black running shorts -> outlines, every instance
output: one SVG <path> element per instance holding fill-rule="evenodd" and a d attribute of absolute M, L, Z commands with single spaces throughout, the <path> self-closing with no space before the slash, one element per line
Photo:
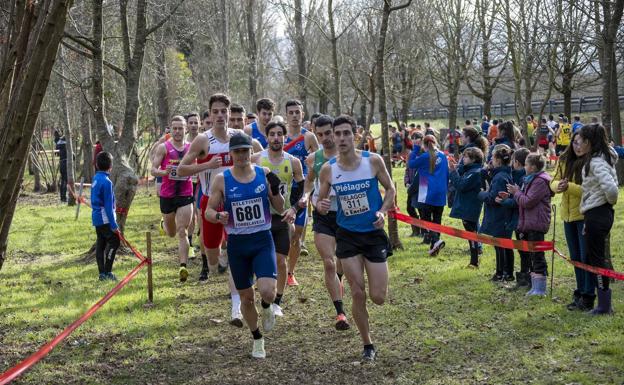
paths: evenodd
<path fill-rule="evenodd" d="M 362 233 L 349 231 L 339 226 L 336 235 L 336 256 L 341 259 L 349 258 L 358 255 L 362 255 L 371 262 L 376 263 L 381 263 L 386 262 L 387 258 L 392 255 L 392 249 L 387 235 L 383 229 L 376 230 Z"/>

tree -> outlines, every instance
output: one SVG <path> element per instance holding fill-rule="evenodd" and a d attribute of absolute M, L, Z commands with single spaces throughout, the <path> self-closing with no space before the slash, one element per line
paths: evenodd
<path fill-rule="evenodd" d="M 24 154 L 28 152 L 41 105 L 50 77 L 63 31 L 68 10 L 72 4 L 72 0 L 50 0 L 46 2 L 13 1 L 2 15 L 3 21 L 0 25 L 0 36 L 4 36 L 4 44 L 0 45 L 0 155 L 4 161 L 4 166 L 0 172 L 0 270 L 6 258 L 8 236 L 17 200 L 23 172 L 27 158 Z"/>
<path fill-rule="evenodd" d="M 385 45 L 389 19 L 392 12 L 411 6 L 412 0 L 408 0 L 402 4 L 392 6 L 392 0 L 383 0 L 383 4 L 377 49 L 376 60 L 377 88 L 379 95 L 379 112 L 382 131 L 382 146 L 384 154 L 384 161 L 391 178 L 392 176 L 391 154 L 389 141 L 386 88 L 384 73 L 384 63 L 386 55 Z M 398 235 L 398 225 L 395 218 L 390 217 L 388 221 L 388 229 L 391 242 L 393 247 L 398 248 L 403 247 Z"/>

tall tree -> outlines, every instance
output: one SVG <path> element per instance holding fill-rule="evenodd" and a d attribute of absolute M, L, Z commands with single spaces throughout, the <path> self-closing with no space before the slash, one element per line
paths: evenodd
<path fill-rule="evenodd" d="M 0 156 L 5 161 L 0 173 L 0 270 L 5 260 L 9 230 L 12 221 L 20 186 L 28 151 L 43 98 L 50 78 L 50 74 L 57 55 L 58 47 L 62 37 L 68 9 L 72 6 L 72 0 L 50 0 L 45 2 L 13 1 L 3 12 L 3 21 L 0 25 L 0 36 L 3 36 L 4 44 L 0 45 Z"/>

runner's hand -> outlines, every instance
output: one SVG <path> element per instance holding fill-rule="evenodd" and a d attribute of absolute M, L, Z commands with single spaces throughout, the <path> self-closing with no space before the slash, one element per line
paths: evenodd
<path fill-rule="evenodd" d="M 296 210 L 294 207 L 290 207 L 284 214 L 283 217 L 282 222 L 286 222 L 286 223 L 290 224 L 294 223 L 296 216 Z"/>
<path fill-rule="evenodd" d="M 308 203 L 308 198 L 307 194 L 304 194 L 298 202 L 297 204 L 300 208 L 304 208 L 307 207 Z"/>
<path fill-rule="evenodd" d="M 329 199 L 325 198 L 326 199 L 321 199 L 317 201 L 317 203 L 316 207 L 320 214 L 325 215 L 326 215 L 331 207 L 331 202 Z"/>
<path fill-rule="evenodd" d="M 172 165 L 168 165 L 167 164 L 166 169 L 162 170 L 164 172 L 163 176 L 165 176 L 170 175 L 171 171 L 172 171 L 173 167 Z"/>
<path fill-rule="evenodd" d="M 219 212 L 219 217 L 218 221 L 223 225 L 227 225 L 229 218 L 229 213 L 225 211 L 221 211 L 223 212 Z"/>
<path fill-rule="evenodd" d="M 378 211 L 377 213 L 376 211 L 377 220 L 374 222 L 373 223 L 374 227 L 379 229 L 384 227 L 385 219 L 385 214 L 382 212 Z"/>
<path fill-rule="evenodd" d="M 215 156 L 207 162 L 209 170 L 210 169 L 215 169 L 221 167 L 222 164 L 222 160 L 220 156 Z"/>

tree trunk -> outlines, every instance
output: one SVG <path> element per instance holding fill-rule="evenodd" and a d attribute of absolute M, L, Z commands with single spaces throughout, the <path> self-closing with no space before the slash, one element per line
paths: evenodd
<path fill-rule="evenodd" d="M 459 89 L 460 85 L 459 82 L 459 78 L 449 89 L 449 129 L 455 128 L 457 125 L 457 119 L 458 97 Z M 443 141 L 441 137 L 440 139 L 441 143 Z"/>
<path fill-rule="evenodd" d="M 250 102 L 250 106 L 255 109 L 256 102 L 258 98 L 257 84 L 258 72 L 258 66 L 257 62 L 258 58 L 258 51 L 256 41 L 256 33 L 254 25 L 254 13 L 256 6 L 255 0 L 247 0 L 247 4 L 245 12 L 248 42 L 248 78 Z"/>
<path fill-rule="evenodd" d="M 341 114 L 341 88 L 340 71 L 338 61 L 337 45 L 338 39 L 336 35 L 334 19 L 333 0 L 328 0 L 327 6 L 328 8 L 328 18 L 330 29 L 330 39 L 332 59 L 332 71 L 333 77 L 332 82 L 334 86 L 333 93 L 333 102 L 335 115 L 337 116 Z"/>
<path fill-rule="evenodd" d="M 74 160 L 73 139 L 72 130 L 67 102 L 68 96 L 64 80 L 65 70 L 63 47 L 61 46 L 59 49 L 60 68 L 59 85 L 60 102 L 62 111 L 64 131 L 66 142 L 66 147 L 67 157 L 65 166 L 67 170 L 67 190 L 68 194 L 67 199 L 68 206 L 74 206 L 76 203 L 74 196 L 70 193 L 74 188 L 75 173 Z M 59 166 L 63 167 L 62 162 Z"/>
<path fill-rule="evenodd" d="M 299 100 L 303 103 L 305 116 L 308 116 L 307 95 L 307 67 L 306 52 L 303 25 L 303 17 L 302 0 L 294 0 L 295 8 L 294 22 L 295 30 L 295 38 L 294 40 L 298 72 L 298 76 Z"/>
<path fill-rule="evenodd" d="M 222 73 L 223 79 L 223 92 L 227 94 L 229 93 L 229 48 L 229 11 L 226 0 L 221 0 L 221 9 L 222 13 L 221 18 L 221 30 L 222 50 L 222 54 L 223 66 L 220 72 Z"/>
<path fill-rule="evenodd" d="M 168 75 L 165 52 L 166 48 L 164 44 L 158 44 L 156 48 L 157 52 L 156 54 L 157 82 L 158 116 L 160 132 L 162 134 L 169 123 L 170 115 L 170 109 L 168 95 Z"/>
<path fill-rule="evenodd" d="M 369 86 L 370 104 L 368 116 L 366 120 L 365 128 L 368 133 L 370 130 L 370 126 L 372 123 L 374 116 L 376 97 L 376 76 L 374 70 L 369 77 Z"/>
<path fill-rule="evenodd" d="M 4 37 L 6 41 L 0 57 L 0 157 L 3 161 L 3 166 L 0 170 L 0 268 L 5 258 L 9 232 L 24 169 L 38 115 L 48 84 L 60 41 L 63 35 L 67 12 L 72 4 L 72 0 L 51 0 L 44 3 L 38 2 L 16 2 L 6 13 L 10 24 L 6 29 L 11 33 Z"/>
<path fill-rule="evenodd" d="M 93 155 L 93 146 L 91 124 L 91 112 L 88 104 L 84 97 L 81 97 L 80 103 L 81 111 L 81 115 L 80 119 L 82 139 L 81 144 L 81 151 L 83 155 L 83 162 L 81 175 L 84 179 L 86 183 L 91 183 L 94 174 Z"/>
<path fill-rule="evenodd" d="M 564 114 L 569 120 L 571 123 L 572 115 L 572 79 L 573 75 L 568 72 L 564 72 L 562 79 L 562 94 L 564 102 Z"/>

